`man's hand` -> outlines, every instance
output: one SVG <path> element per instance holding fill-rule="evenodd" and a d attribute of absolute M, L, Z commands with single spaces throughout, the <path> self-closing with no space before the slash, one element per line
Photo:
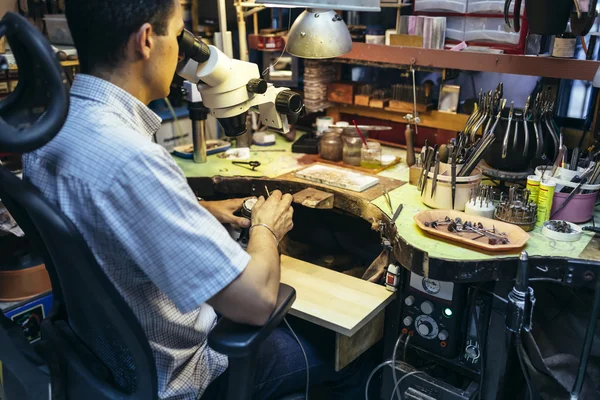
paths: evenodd
<path fill-rule="evenodd" d="M 241 228 L 249 228 L 252 222 L 246 218 L 234 216 L 234 213 L 242 208 L 243 203 L 247 198 L 242 199 L 232 199 L 220 201 L 201 201 L 200 204 L 202 206 L 208 211 L 222 224 L 231 224 Z"/>
<path fill-rule="evenodd" d="M 282 195 L 281 191 L 277 190 L 272 192 L 270 197 L 266 200 L 261 196 L 253 207 L 252 220 L 252 224 L 265 224 L 272 229 L 280 240 L 292 229 L 293 225 L 292 219 L 293 215 L 293 208 L 290 206 L 293 200 L 293 196 L 289 194 Z"/>

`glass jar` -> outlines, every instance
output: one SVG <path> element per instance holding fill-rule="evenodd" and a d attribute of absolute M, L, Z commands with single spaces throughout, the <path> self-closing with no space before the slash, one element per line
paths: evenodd
<path fill-rule="evenodd" d="M 381 167 L 382 161 L 382 151 L 380 143 L 372 141 L 367 142 L 368 147 L 362 146 L 361 151 L 361 167 L 368 168 L 373 168 L 373 169 Z"/>
<path fill-rule="evenodd" d="M 333 161 L 337 162 L 342 160 L 343 152 L 343 144 L 340 132 L 337 130 L 331 129 L 326 131 L 320 140 L 319 147 L 319 154 L 322 159 Z"/>
<path fill-rule="evenodd" d="M 356 128 L 345 128 L 342 134 L 343 146 L 343 162 L 348 165 L 359 166 L 361 165 L 361 150 L 363 146 L 362 140 L 357 131 Z"/>

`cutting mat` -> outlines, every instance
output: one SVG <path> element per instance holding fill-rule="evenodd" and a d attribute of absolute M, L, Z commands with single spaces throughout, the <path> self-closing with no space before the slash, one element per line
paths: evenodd
<path fill-rule="evenodd" d="M 350 190 L 356 192 L 362 192 L 369 188 L 379 184 L 379 178 L 342 168 L 333 167 L 320 164 L 317 164 L 296 172 L 296 177 L 317 183 L 323 184 L 329 186 Z"/>
<path fill-rule="evenodd" d="M 344 189 L 336 189 L 337 191 L 357 197 L 370 202 L 384 195 L 384 188 L 389 192 L 390 192 L 404 185 L 406 183 L 399 180 L 381 176 L 376 176 L 379 180 L 380 183 L 362 192 L 355 192 Z M 289 172 L 291 173 L 284 174 L 277 177 L 274 179 L 285 181 L 306 183 L 318 188 L 320 187 L 326 189 L 332 189 L 332 187 L 324 184 L 314 183 L 297 177 L 295 172 Z M 319 162 L 306 167 L 309 168 L 314 165 L 320 165 Z M 368 175 L 367 173 L 362 175 Z"/>

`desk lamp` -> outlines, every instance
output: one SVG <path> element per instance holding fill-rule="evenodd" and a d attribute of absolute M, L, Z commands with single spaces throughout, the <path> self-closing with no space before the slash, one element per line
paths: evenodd
<path fill-rule="evenodd" d="M 380 11 L 380 0 L 327 0 L 319 2 L 315 0 L 304 1 L 296 0 L 256 0 L 256 4 L 262 4 L 268 7 L 301 8 L 307 8 L 295 21 L 289 31 L 286 51 L 293 56 L 310 59 L 324 59 L 337 57 L 347 53 L 352 49 L 352 42 L 350 34 L 344 21 L 334 10 L 349 11 Z"/>

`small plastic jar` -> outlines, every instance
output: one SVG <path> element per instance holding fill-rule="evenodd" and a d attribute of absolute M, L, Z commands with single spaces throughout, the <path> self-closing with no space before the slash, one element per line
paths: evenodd
<path fill-rule="evenodd" d="M 373 169 L 381 167 L 382 159 L 382 151 L 380 143 L 372 141 L 367 142 L 368 147 L 362 146 L 361 149 L 361 167 L 368 168 L 373 168 Z"/>

